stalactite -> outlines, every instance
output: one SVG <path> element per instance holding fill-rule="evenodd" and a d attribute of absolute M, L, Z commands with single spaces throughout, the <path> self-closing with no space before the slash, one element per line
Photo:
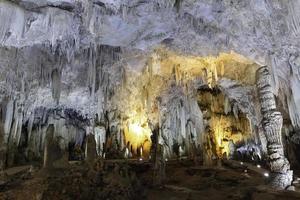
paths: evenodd
<path fill-rule="evenodd" d="M 224 102 L 224 111 L 226 115 L 230 112 L 231 112 L 231 105 L 228 97 L 226 95 Z"/>
<path fill-rule="evenodd" d="M 12 122 L 14 113 L 14 102 L 13 100 L 9 100 L 6 106 L 5 120 L 4 129 L 4 141 L 7 142 L 9 135 L 11 131 Z"/>
<path fill-rule="evenodd" d="M 92 45 L 91 44 L 89 49 L 88 68 L 88 85 L 90 90 L 90 94 L 93 102 L 95 97 L 96 84 L 97 68 L 96 64 L 97 56 L 97 46 L 95 47 Z"/>
<path fill-rule="evenodd" d="M 182 2 L 182 0 L 175 0 L 174 7 L 176 8 L 177 12 L 179 12 Z"/>
<path fill-rule="evenodd" d="M 267 145 L 269 161 L 272 174 L 271 179 L 271 185 L 276 188 L 284 189 L 290 185 L 293 177 L 293 173 L 290 169 L 290 165 L 288 161 L 285 157 L 284 152 L 283 145 L 281 140 L 282 116 L 280 112 L 276 111 L 276 104 L 274 94 L 272 93 L 271 80 L 271 75 L 269 71 L 268 67 L 265 66 L 258 69 L 257 74 L 257 86 L 259 95 L 261 110 L 263 116 L 262 123 L 263 128 L 267 141 Z"/>
<path fill-rule="evenodd" d="M 203 119 L 202 113 L 196 101 L 193 96 L 195 94 L 192 92 L 188 95 L 184 94 L 184 90 L 182 86 L 177 85 L 173 85 L 166 93 L 162 95 L 162 100 L 160 113 L 161 127 L 161 139 L 163 140 L 165 156 L 167 157 L 171 157 L 175 156 L 174 147 L 181 147 L 185 154 L 192 154 L 193 145 L 197 146 L 202 146 L 203 139 L 202 136 L 204 130 Z"/>
<path fill-rule="evenodd" d="M 235 103 L 233 105 L 232 111 L 233 109 L 233 113 L 236 119 L 239 119 L 239 114 L 238 105 L 239 104 Z"/>
<path fill-rule="evenodd" d="M 52 84 L 51 83 L 52 89 L 52 96 L 56 103 L 57 105 L 59 102 L 61 91 L 61 72 L 60 74 L 59 69 L 54 69 L 51 74 L 51 78 Z"/>
<path fill-rule="evenodd" d="M 288 22 L 289 29 L 293 34 L 295 37 L 299 36 L 300 28 L 300 18 L 299 14 L 297 10 L 298 10 L 300 6 L 298 2 L 294 1 L 289 1 L 287 4 L 289 13 L 288 14 Z"/>
<path fill-rule="evenodd" d="M 17 105 L 14 110 L 14 119 L 11 131 L 11 138 L 13 139 L 14 143 L 17 137 L 18 129 L 20 121 L 20 112 L 19 114 L 18 110 L 19 112 L 18 107 Z"/>
<path fill-rule="evenodd" d="M 16 136 L 16 144 L 19 145 L 20 143 L 21 136 L 22 132 L 23 122 L 23 106 L 21 105 L 18 109 L 18 124 Z"/>
<path fill-rule="evenodd" d="M 33 125 L 34 119 L 34 115 L 35 114 L 31 113 L 29 118 L 27 127 L 28 137 L 28 141 L 30 141 L 32 132 Z"/>
<path fill-rule="evenodd" d="M 291 73 L 289 78 L 290 80 L 290 88 L 288 91 L 284 91 L 288 93 L 287 97 L 287 101 L 290 118 L 292 123 L 294 127 L 299 128 L 300 126 L 300 105 L 299 107 L 300 99 L 300 95 L 299 91 L 300 83 L 300 72 L 299 68 L 300 64 L 300 56 L 291 55 L 289 59 L 289 65 L 291 69 Z"/>

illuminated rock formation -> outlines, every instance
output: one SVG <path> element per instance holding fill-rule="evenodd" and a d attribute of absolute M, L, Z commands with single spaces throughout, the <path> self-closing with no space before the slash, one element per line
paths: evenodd
<path fill-rule="evenodd" d="M 42 159 L 47 142 L 47 129 L 53 126 L 53 137 L 61 138 L 59 145 L 62 150 L 68 149 L 70 160 L 75 159 L 83 160 L 87 134 L 95 138 L 97 156 L 110 159 L 121 158 L 139 158 L 148 159 L 153 153 L 153 148 L 159 148 L 157 170 L 164 169 L 164 159 L 184 157 L 201 160 L 208 165 L 214 165 L 213 161 L 223 157 L 240 158 L 250 152 L 255 152 L 260 160 L 264 158 L 268 147 L 272 170 L 281 183 L 281 188 L 290 184 L 289 165 L 284 156 L 283 150 L 286 144 L 300 145 L 300 52 L 300 13 L 300 1 L 259 0 L 239 1 L 225 0 L 64 0 L 1 0 L 0 5 L 0 159 L 0 168 L 20 164 L 24 161 L 37 161 Z M 265 65 L 270 66 L 269 74 L 265 75 L 262 68 L 259 73 L 260 104 L 256 94 L 255 75 L 257 68 Z M 282 123 L 284 123 L 285 140 L 281 140 L 280 133 Z M 263 127 L 260 123 L 259 104 L 262 109 Z M 293 155 L 294 163 L 300 163 L 300 159 Z M 297 154 L 297 148 L 292 149 L 290 155 Z M 281 113 L 275 111 L 275 100 Z M 267 93 L 262 91 L 267 83 Z M 254 156 L 249 155 L 251 163 Z M 160 133 L 152 137 L 155 131 Z"/>
<path fill-rule="evenodd" d="M 268 67 L 265 66 L 258 69 L 257 74 L 257 85 L 259 96 L 261 108 L 262 118 L 262 124 L 264 132 L 266 136 L 267 142 L 268 157 L 272 174 L 271 177 L 271 185 L 276 188 L 284 189 L 292 183 L 293 173 L 290 169 L 290 165 L 287 159 L 284 154 L 284 150 L 282 140 L 281 130 L 283 121 L 282 116 L 280 112 L 276 111 L 276 104 L 274 96 L 271 85 L 271 75 Z"/>

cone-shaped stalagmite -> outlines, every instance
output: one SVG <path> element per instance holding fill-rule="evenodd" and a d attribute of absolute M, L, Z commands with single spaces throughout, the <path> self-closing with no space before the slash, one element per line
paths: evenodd
<path fill-rule="evenodd" d="M 270 72 L 267 66 L 263 66 L 257 70 L 257 85 L 259 97 L 262 116 L 262 124 L 263 128 L 267 141 L 267 147 L 270 167 L 271 169 L 271 180 L 270 182 L 273 187 L 279 189 L 284 189 L 291 184 L 293 173 L 290 169 L 290 165 L 284 154 L 283 146 L 281 138 L 281 131 L 283 118 L 280 112 L 276 111 L 276 104 L 274 95 L 272 91 L 271 81 L 272 81 Z"/>

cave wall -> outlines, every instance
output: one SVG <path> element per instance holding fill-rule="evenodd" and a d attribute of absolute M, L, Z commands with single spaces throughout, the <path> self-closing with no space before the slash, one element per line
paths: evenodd
<path fill-rule="evenodd" d="M 235 103 L 231 103 L 227 96 L 223 94 L 221 90 L 217 88 L 202 88 L 199 92 L 198 102 L 199 102 L 200 109 L 204 112 L 205 128 L 206 129 L 204 142 L 206 146 L 209 145 L 212 151 L 216 157 L 233 158 L 238 158 L 238 156 L 233 154 L 239 153 L 246 158 L 245 153 L 251 149 L 249 148 L 253 148 L 257 151 L 255 153 L 262 157 L 261 141 L 257 133 L 257 129 L 256 125 L 252 124 L 250 118 L 247 118 L 246 114 L 242 112 Z M 242 156 L 238 159 L 244 159 Z"/>
<path fill-rule="evenodd" d="M 197 130 L 197 137 L 201 138 L 201 124 L 197 124 L 202 112 L 195 108 L 194 91 L 203 83 L 209 86 L 218 85 L 230 102 L 235 102 L 234 110 L 240 110 L 257 130 L 261 129 L 258 124 L 261 119 L 253 92 L 253 82 L 256 77 L 246 74 L 254 74 L 256 64 L 269 66 L 272 73 L 272 89 L 283 112 L 287 113 L 288 131 L 286 135 L 293 143 L 298 144 L 300 120 L 299 95 L 300 75 L 299 46 L 299 15 L 297 11 L 300 6 L 298 1 L 253 1 L 185 0 L 179 4 L 176 0 L 126 1 L 97 0 L 91 1 L 57 0 L 10 0 L 0 1 L 0 100 L 2 109 L 3 139 L 6 144 L 9 140 L 17 145 L 24 141 L 24 135 L 36 130 L 36 110 L 44 107 L 49 110 L 56 108 L 63 110 L 72 109 L 89 120 L 90 124 L 79 126 L 86 133 L 91 132 L 96 133 L 98 152 L 103 151 L 103 141 L 118 139 L 123 142 L 117 145 L 122 150 L 126 145 L 122 138 L 123 128 L 133 121 L 136 115 L 142 120 L 137 123 L 143 124 L 149 119 L 155 126 L 172 120 L 181 121 L 183 117 L 174 119 L 170 117 L 175 111 L 184 113 L 192 110 L 196 112 L 190 116 L 191 126 Z M 183 125 L 171 127 L 167 125 L 166 137 L 177 138 L 178 134 L 173 129 L 185 130 Z M 160 97 L 159 93 L 166 94 L 172 90 L 179 91 L 173 105 L 160 107 L 172 99 L 168 95 Z M 230 53 L 233 49 L 237 54 L 229 56 L 238 58 L 220 61 L 214 60 L 212 56 L 222 57 L 221 52 Z M 158 97 L 162 104 L 152 103 Z M 46 120 L 42 124 L 47 124 L 48 117 L 38 117 Z M 51 122 L 59 124 L 60 118 Z M 157 113 L 169 113 L 165 117 Z M 104 131 L 111 133 L 102 137 Z M 201 60 L 196 62 L 191 57 Z M 147 129 L 152 127 L 149 122 Z M 126 98 L 128 101 L 119 101 Z"/>

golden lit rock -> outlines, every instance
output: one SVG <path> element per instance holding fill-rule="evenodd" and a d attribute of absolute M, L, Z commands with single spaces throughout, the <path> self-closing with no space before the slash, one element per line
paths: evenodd
<path fill-rule="evenodd" d="M 232 110 L 232 106 L 225 94 L 218 90 L 218 80 L 224 78 L 233 79 L 242 85 L 253 85 L 255 81 L 255 71 L 258 66 L 254 63 L 244 57 L 233 52 L 229 53 L 223 53 L 216 57 L 200 57 L 176 54 L 163 48 L 158 48 L 149 55 L 143 67 L 135 67 L 134 65 L 142 63 L 136 61 L 136 57 L 128 57 L 130 65 L 126 70 L 126 81 L 118 91 L 114 98 L 119 110 L 121 110 L 125 133 L 126 145 L 129 141 L 133 155 L 137 155 L 137 149 L 143 148 L 143 152 L 149 152 L 151 141 L 150 137 L 151 131 L 148 126 L 148 122 L 162 126 L 159 122 L 159 116 L 158 99 L 170 95 L 165 92 L 173 85 L 183 89 L 181 95 L 191 98 L 195 93 L 198 94 L 198 102 L 202 111 L 209 110 L 211 117 L 209 125 L 211 127 L 213 136 L 217 142 L 215 149 L 220 158 L 224 153 L 229 154 L 228 144 L 230 140 L 234 143 L 242 143 L 251 138 L 251 130 L 249 121 L 242 112 L 239 116 L 237 120 Z M 206 92 L 191 90 L 191 85 L 197 79 L 202 80 L 202 84 L 206 85 L 211 89 Z M 197 143 L 203 144 L 202 137 L 198 136 Z M 188 127 L 183 127 L 179 129 L 185 131 Z M 229 110 L 225 110 L 224 106 L 226 103 Z M 178 123 L 171 120 L 170 125 Z M 203 133 L 196 133 L 200 135 Z"/>

